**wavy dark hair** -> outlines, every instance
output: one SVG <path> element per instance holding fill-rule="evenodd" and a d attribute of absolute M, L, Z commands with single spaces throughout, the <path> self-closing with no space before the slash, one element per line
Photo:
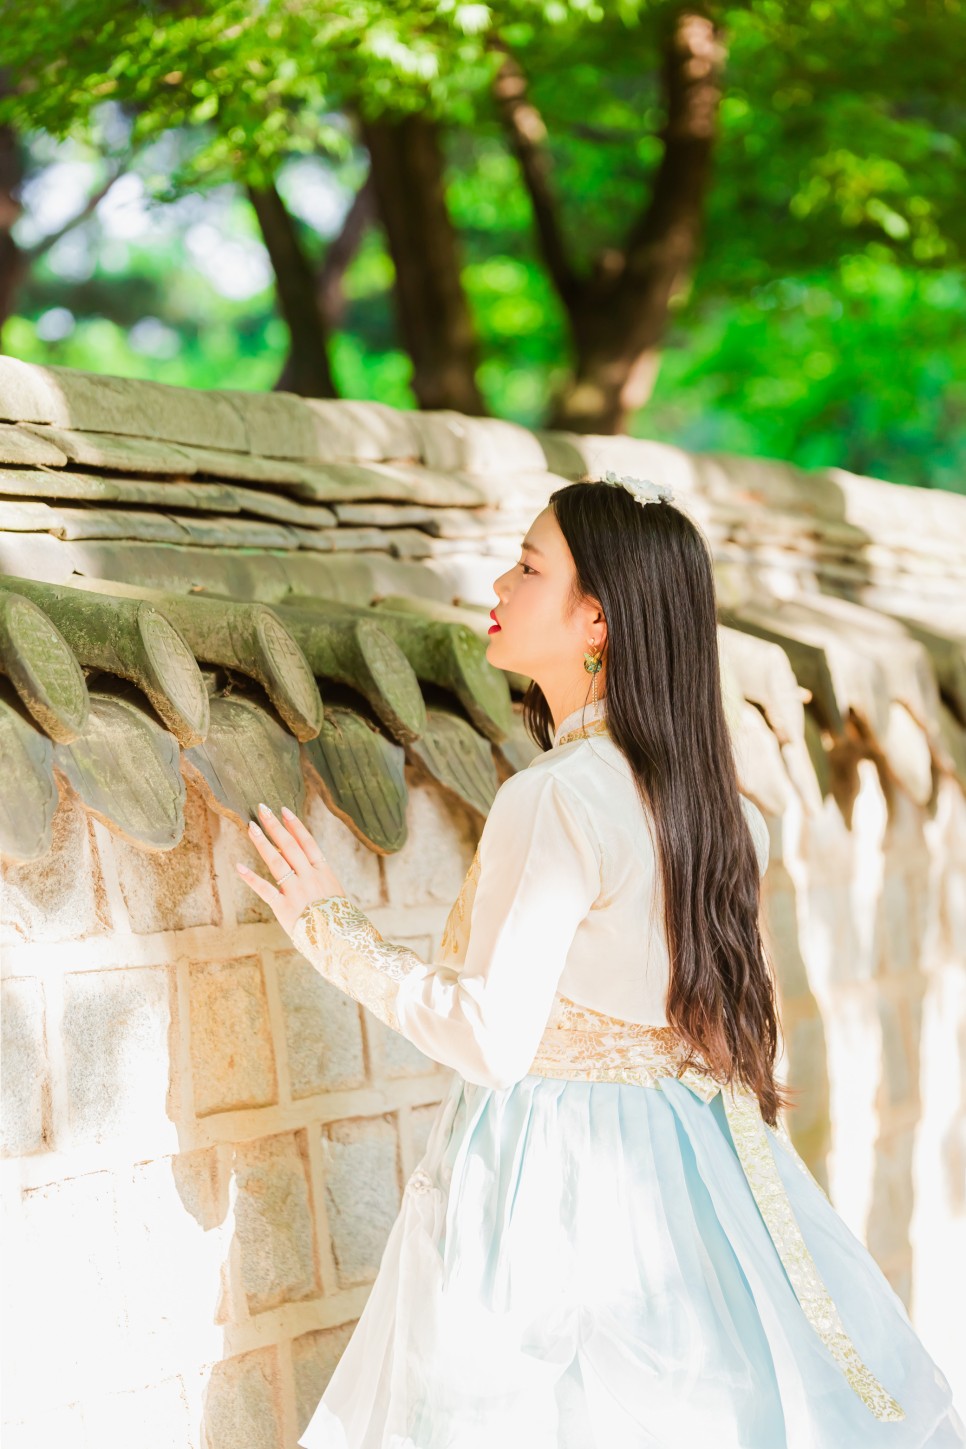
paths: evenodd
<path fill-rule="evenodd" d="M 548 501 L 574 560 L 573 606 L 589 598 L 600 604 L 607 625 L 605 690 L 609 732 L 631 766 L 655 843 L 670 962 L 666 1017 L 690 1047 L 688 1062 L 699 1056 L 721 1082 L 739 1081 L 757 1095 L 764 1120 L 775 1127 L 779 1111 L 791 1105 L 791 1093 L 774 1078 L 780 1031 L 772 969 L 760 934 L 760 875 L 753 837 L 741 806 L 736 765 L 722 699 L 713 562 L 705 536 L 683 512 L 666 501 L 641 506 L 626 488 L 587 480 L 556 489 Z M 543 750 L 553 743 L 553 719 L 541 687 L 532 680 L 523 699 L 524 725 Z"/>

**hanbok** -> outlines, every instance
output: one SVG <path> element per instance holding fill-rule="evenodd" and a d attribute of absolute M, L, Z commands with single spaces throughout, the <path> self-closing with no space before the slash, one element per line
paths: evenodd
<path fill-rule="evenodd" d="M 669 970 L 653 841 L 626 759 L 608 735 L 604 700 L 571 713 L 556 729 L 552 746 L 500 786 L 433 962 L 383 938 L 368 917 L 344 897 L 327 897 L 306 907 L 293 928 L 292 941 L 321 973 L 454 1074 L 401 1204 L 359 1321 L 298 1444 L 304 1449 L 788 1449 L 946 1449 L 966 1443 L 949 1384 L 913 1329 L 903 1303 L 796 1152 L 784 1126 L 768 1127 L 753 1093 L 719 1085 L 699 1063 L 682 1068 L 686 1052 L 664 1013 Z M 741 798 L 762 872 L 768 860 L 768 830 L 755 805 Z"/>

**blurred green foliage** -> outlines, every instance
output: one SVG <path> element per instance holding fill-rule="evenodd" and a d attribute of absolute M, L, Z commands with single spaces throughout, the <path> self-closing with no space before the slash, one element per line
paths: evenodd
<path fill-rule="evenodd" d="M 4 337 L 7 350 L 19 357 L 198 386 L 271 387 L 286 357 L 286 328 L 276 319 L 270 273 L 233 297 L 185 241 L 200 225 L 257 254 L 258 232 L 239 183 L 302 175 L 303 189 L 347 199 L 366 171 L 351 125 L 355 113 L 427 108 L 446 124 L 450 208 L 464 255 L 464 283 L 480 338 L 480 385 L 493 412 L 536 425 L 571 361 L 567 323 L 535 242 L 530 203 L 491 102 L 489 37 L 497 32 L 520 62 L 547 128 L 563 231 L 575 266 L 590 269 L 619 242 L 644 206 L 661 153 L 660 42 L 674 7 L 668 0 L 622 6 L 551 0 L 496 5 L 299 0 L 203 0 L 190 9 L 77 0 L 70 8 L 36 3 L 9 34 L 8 64 L 29 82 L 5 109 L 30 145 L 35 180 L 65 152 L 125 166 L 172 221 L 120 243 L 98 213 L 35 264 Z M 960 0 L 750 1 L 711 7 L 726 27 L 728 58 L 702 258 L 688 288 L 676 299 L 653 395 L 632 430 L 687 446 L 782 457 L 806 466 L 834 464 L 904 482 L 966 491 L 966 343 L 963 339 L 966 148 L 965 37 Z M 340 392 L 410 406 L 409 361 L 398 345 L 392 312 L 393 269 L 378 229 L 372 229 L 345 278 L 346 308 L 331 349 Z M 318 260 L 333 231 L 293 204 L 306 250 Z"/>

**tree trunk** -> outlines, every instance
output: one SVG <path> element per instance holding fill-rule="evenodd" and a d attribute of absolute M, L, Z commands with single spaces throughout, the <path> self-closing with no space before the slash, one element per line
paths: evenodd
<path fill-rule="evenodd" d="M 276 188 L 272 185 L 264 188 L 248 187 L 248 194 L 256 214 L 274 270 L 279 308 L 290 332 L 290 349 L 287 363 L 276 385 L 303 396 L 332 398 L 337 395 L 331 371 L 328 350 L 329 334 L 319 297 L 312 267 L 304 252 L 296 227 Z"/>
<path fill-rule="evenodd" d="M 16 134 L 10 125 L 1 125 L 0 130 L 0 334 L 13 309 L 14 300 L 26 270 L 26 261 L 12 234 L 12 228 L 20 214 L 21 208 L 15 194 L 22 179 L 22 159 Z M 0 71 L 0 97 L 9 90 L 9 81 L 5 72 Z"/>
<path fill-rule="evenodd" d="M 371 172 L 358 191 L 345 217 L 341 231 L 329 244 L 316 280 L 316 288 L 320 307 L 328 329 L 333 330 L 339 326 L 345 313 L 346 302 L 343 284 L 346 272 L 358 252 L 367 230 L 375 219 L 376 207 Z"/>
<path fill-rule="evenodd" d="M 666 55 L 665 70 L 668 118 L 664 134 L 665 146 L 649 205 L 625 241 L 623 265 L 615 276 L 600 267 L 570 313 L 578 357 L 573 379 L 556 400 L 551 426 L 582 432 L 625 432 L 629 416 L 648 400 L 659 368 L 659 347 L 668 326 L 671 299 L 689 279 L 697 253 L 710 177 L 711 153 L 715 137 L 724 52 L 713 23 L 703 16 L 685 12 L 677 17 Z"/>
<path fill-rule="evenodd" d="M 413 391 L 423 409 L 452 409 L 478 416 L 486 411 L 475 377 L 478 359 L 473 322 L 462 286 L 460 260 L 455 230 L 446 205 L 443 155 L 436 123 L 417 115 L 362 123 L 362 134 L 370 154 L 374 187 L 396 275 L 395 294 L 401 340 L 413 363 Z"/>
<path fill-rule="evenodd" d="M 699 243 L 716 129 L 724 49 L 718 32 L 709 18 L 686 10 L 677 14 L 668 38 L 665 57 L 666 122 L 663 155 L 648 202 L 621 246 L 601 254 L 590 277 L 578 277 L 567 260 L 544 142 L 543 121 L 526 96 L 524 78 L 508 54 L 496 81 L 496 98 L 532 202 L 541 252 L 569 321 L 575 357 L 574 373 L 554 402 L 549 426 L 584 433 L 612 433 L 626 430 L 629 415 L 647 402 L 659 367 L 659 347 L 668 325 L 670 302 L 691 274 Z"/>

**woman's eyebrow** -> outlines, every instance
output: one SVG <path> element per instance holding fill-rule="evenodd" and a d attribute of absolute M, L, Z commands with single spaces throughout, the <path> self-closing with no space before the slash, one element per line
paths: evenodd
<path fill-rule="evenodd" d="M 541 557 L 545 556 L 539 548 L 525 540 L 521 544 L 522 551 L 529 551 Z"/>

